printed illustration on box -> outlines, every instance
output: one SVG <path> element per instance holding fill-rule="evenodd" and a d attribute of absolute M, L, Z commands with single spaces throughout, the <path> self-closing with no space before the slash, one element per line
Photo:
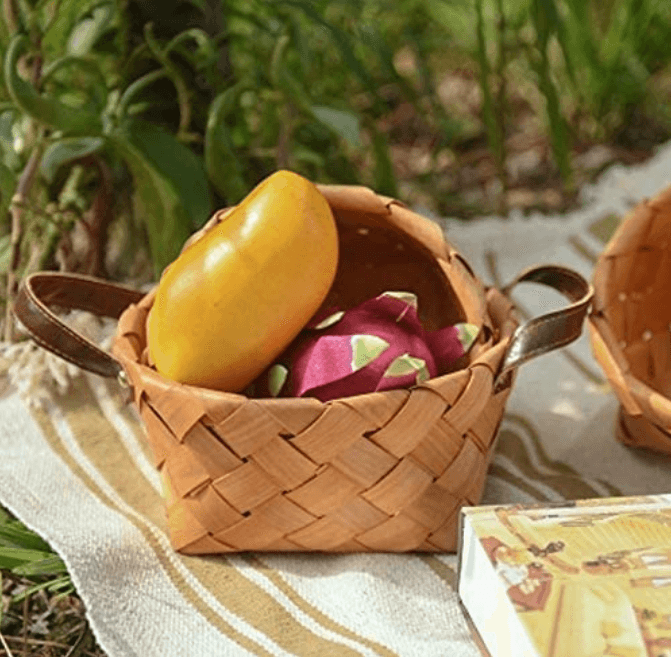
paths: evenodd
<path fill-rule="evenodd" d="M 468 510 L 469 520 L 539 655 L 545 657 L 589 657 L 598 656 L 657 657 L 671 655 L 671 498 L 663 496 L 578 501 L 561 508 L 532 508 L 516 505 Z"/>

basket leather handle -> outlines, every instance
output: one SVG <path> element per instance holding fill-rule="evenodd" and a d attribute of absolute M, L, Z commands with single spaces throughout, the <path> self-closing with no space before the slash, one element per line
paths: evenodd
<path fill-rule="evenodd" d="M 71 273 L 39 272 L 26 277 L 23 281 L 13 307 L 14 313 L 36 343 L 66 360 L 88 371 L 107 377 L 118 377 L 122 371 L 121 365 L 112 355 L 96 346 L 93 342 L 73 330 L 50 309 L 56 307 L 67 310 L 83 310 L 98 315 L 117 319 L 129 305 L 138 302 L 145 296 L 143 292 L 98 278 Z"/>
<path fill-rule="evenodd" d="M 572 303 L 565 307 L 531 319 L 519 326 L 512 335 L 496 381 L 495 388 L 503 387 L 511 372 L 522 364 L 536 357 L 569 344 L 580 336 L 585 318 L 593 297 L 593 287 L 583 276 L 571 269 L 557 265 L 535 266 L 523 271 L 512 281 L 501 290 L 509 298 L 514 287 L 523 282 L 532 282 L 542 284 L 554 289 L 568 298 Z"/>
<path fill-rule="evenodd" d="M 99 315 L 117 319 L 130 304 L 139 302 L 144 296 L 143 292 L 98 278 L 73 273 L 39 272 L 28 276 L 23 281 L 13 308 L 15 314 L 36 343 L 83 369 L 107 377 L 118 377 L 123 370 L 115 358 L 72 329 L 52 311 L 52 307 L 84 310 Z M 525 282 L 535 282 L 554 288 L 572 301 L 571 305 L 530 320 L 518 327 L 512 336 L 497 377 L 496 388 L 503 387 L 511 372 L 523 363 L 535 357 L 566 345 L 578 338 L 593 294 L 592 286 L 578 273 L 565 267 L 549 265 L 530 268 L 520 274 L 501 291 L 508 296 L 516 285 Z"/>

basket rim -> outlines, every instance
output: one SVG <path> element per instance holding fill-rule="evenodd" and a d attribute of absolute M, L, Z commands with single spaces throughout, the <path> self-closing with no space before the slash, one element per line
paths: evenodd
<path fill-rule="evenodd" d="M 336 398 L 324 402 L 314 397 L 249 397 L 243 393 L 229 392 L 170 380 L 164 377 L 151 365 L 141 362 L 146 345 L 142 345 L 142 350 L 132 359 L 128 349 L 118 347 L 122 342 L 128 340 L 128 333 L 118 330 L 113 340 L 112 353 L 122 366 L 127 377 L 132 380 L 134 376 L 149 377 L 158 383 L 157 378 L 167 387 L 185 387 L 209 396 L 213 395 L 232 402 L 248 400 L 258 403 L 271 402 L 271 404 L 304 402 L 312 405 L 317 404 L 325 406 L 338 402 L 346 402 L 355 398 L 386 395 L 398 395 L 400 391 L 408 393 L 412 390 L 420 388 L 433 389 L 433 384 L 440 384 L 452 377 L 462 376 L 464 372 L 476 367 L 487 367 L 494 378 L 505 354 L 508 345 L 519 323 L 509 313 L 500 324 L 487 310 L 495 303 L 512 310 L 513 304 L 502 292 L 495 288 L 487 288 L 487 299 L 486 318 L 493 326 L 493 331 L 487 324 L 480 330 L 484 341 L 473 346 L 473 359 L 463 367 L 429 379 L 423 383 L 408 387 Z M 148 314 L 155 295 L 155 288 L 150 291 L 136 304 L 129 305 L 120 318 L 118 327 L 122 327 L 129 316 Z"/>

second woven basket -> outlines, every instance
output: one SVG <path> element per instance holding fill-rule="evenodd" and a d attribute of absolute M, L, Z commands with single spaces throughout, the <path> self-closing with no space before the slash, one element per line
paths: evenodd
<path fill-rule="evenodd" d="M 626 444 L 671 454 L 671 187 L 652 199 L 640 203 L 624 219 L 600 256 L 594 271 L 594 304 L 589 319 L 590 336 L 595 356 L 602 367 L 621 404 L 620 419 L 617 430 L 617 439 Z"/>
<path fill-rule="evenodd" d="M 395 201 L 360 187 L 325 186 L 321 188 L 335 215 L 340 238 L 340 264 L 327 304 L 347 308 L 390 289 L 416 292 L 424 325 L 430 330 L 465 320 L 480 327 L 480 338 L 455 371 L 444 373 L 415 387 L 342 398 L 323 403 L 313 398 L 258 399 L 174 383 L 160 376 L 147 362 L 145 324 L 154 297 L 90 278 L 44 273 L 29 277 L 23 284 L 15 312 L 39 343 L 87 369 L 110 377 L 121 373 L 130 386 L 164 485 L 169 530 L 174 549 L 191 554 L 253 550 L 276 551 L 451 551 L 455 549 L 459 508 L 478 503 L 516 366 L 534 356 L 567 343 L 578 336 L 591 294 L 587 282 L 570 270 L 548 267 L 531 270 L 520 278 L 556 287 L 574 302 L 565 309 L 518 327 L 509 298 L 496 288 L 486 291 L 457 251 L 444 240 L 440 227 Z M 71 333 L 49 309 L 49 305 L 81 308 L 120 318 L 112 357 Z M 217 214 L 204 230 L 218 222 Z"/>

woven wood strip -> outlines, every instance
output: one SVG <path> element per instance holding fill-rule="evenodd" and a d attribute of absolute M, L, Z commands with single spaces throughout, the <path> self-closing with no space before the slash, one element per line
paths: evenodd
<path fill-rule="evenodd" d="M 214 433 L 201 423 L 196 423 L 185 436 L 182 442 L 187 449 L 191 452 L 205 469 L 211 479 L 216 479 L 238 468 L 242 461 L 226 446 L 220 441 Z"/>
<path fill-rule="evenodd" d="M 671 454 L 671 311 L 668 294 L 671 289 L 671 187 L 654 198 L 638 205 L 623 220 L 599 258 L 594 273 L 594 303 L 590 323 L 590 336 L 594 353 L 610 382 L 621 404 L 622 416 L 617 432 L 618 439 L 627 444 Z"/>
<path fill-rule="evenodd" d="M 396 458 L 370 440 L 360 436 L 347 448 L 342 451 L 332 460 L 332 464 L 342 473 L 365 488 L 370 488 L 377 482 L 390 473 L 397 464 Z"/>
<path fill-rule="evenodd" d="M 463 438 L 450 424 L 444 421 L 438 421 L 427 432 L 423 438 L 410 454 L 413 459 L 436 478 L 440 476 L 455 458 L 462 446 Z"/>
<path fill-rule="evenodd" d="M 381 427 L 387 424 L 391 419 L 404 404 L 408 398 L 410 394 L 409 390 L 400 389 L 382 392 L 377 392 L 349 397 L 341 399 L 341 403 L 349 407 L 358 412 L 358 414 L 364 417 L 376 427 Z"/>
<path fill-rule="evenodd" d="M 445 401 L 429 389 L 418 387 L 412 392 L 393 418 L 370 437 L 374 442 L 393 455 L 399 458 L 413 450 L 421 441 L 434 424 L 439 421 L 447 407 Z"/>
<path fill-rule="evenodd" d="M 453 551 L 456 546 L 456 528 L 460 506 L 478 503 L 509 388 L 493 393 L 494 378 L 515 325 L 510 302 L 496 291 L 485 291 L 456 251 L 443 240 L 439 228 L 401 205 L 363 188 L 326 188 L 326 195 L 334 210 L 341 240 L 341 263 L 327 303 L 348 307 L 388 289 L 408 289 L 418 294 L 422 320 L 428 328 L 466 320 L 482 327 L 480 340 L 458 370 L 443 374 L 412 389 L 367 394 L 322 403 L 314 399 L 260 399 L 177 384 L 161 378 L 146 360 L 145 320 L 153 298 L 149 295 L 124 313 L 113 351 L 126 370 L 164 486 L 169 528 L 174 548 L 187 554 L 199 554 L 247 550 L 392 551 Z"/>

